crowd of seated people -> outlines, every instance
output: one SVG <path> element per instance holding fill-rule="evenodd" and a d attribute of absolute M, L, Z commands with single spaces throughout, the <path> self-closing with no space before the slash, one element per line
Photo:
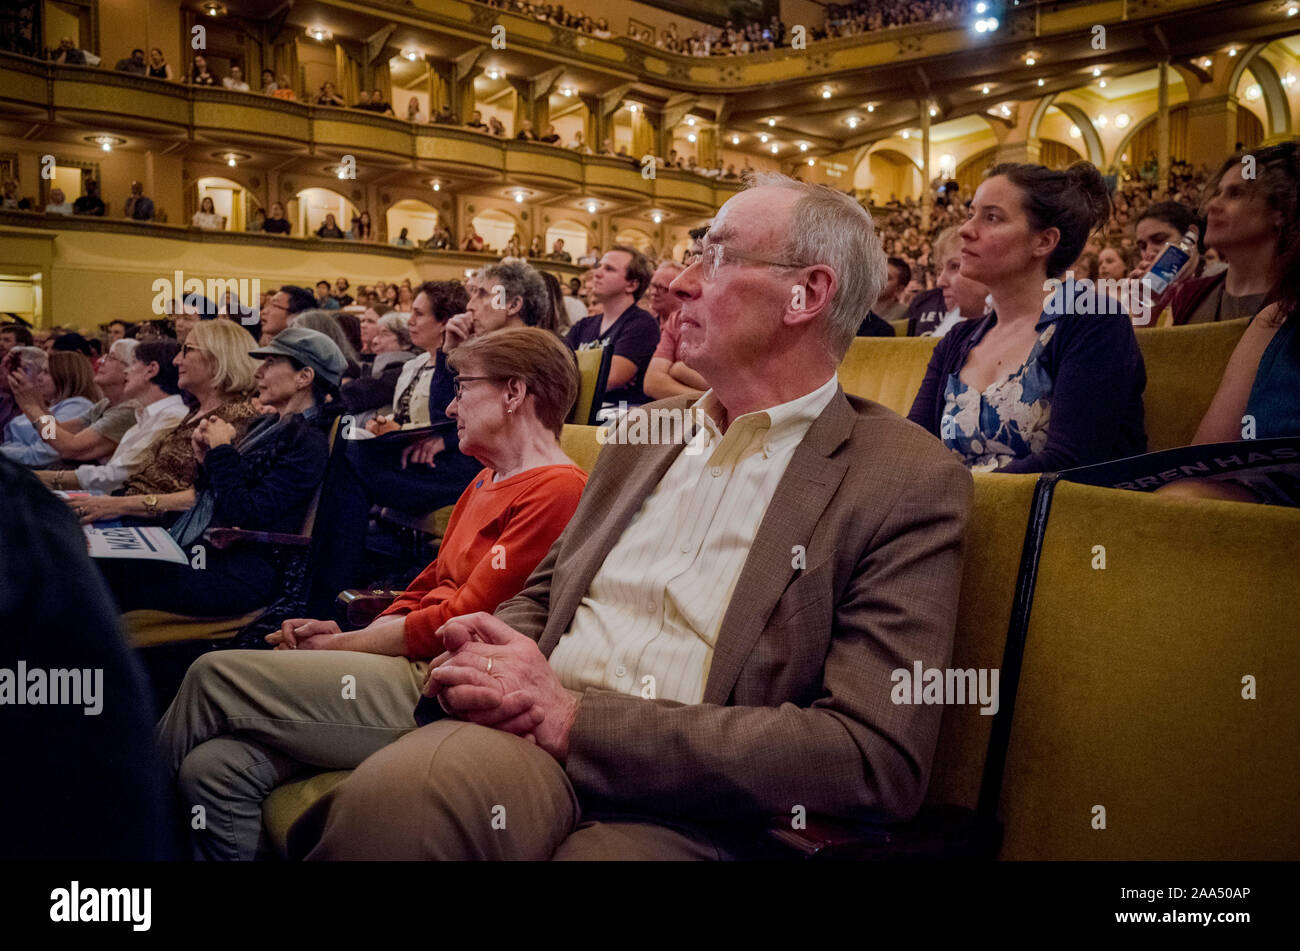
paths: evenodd
<path fill-rule="evenodd" d="M 42 342 L 19 322 L 0 327 L 0 459 L 32 469 L 85 522 L 163 525 L 184 545 L 221 526 L 293 534 L 318 494 L 313 573 L 305 616 L 280 619 L 267 651 L 213 651 L 194 664 L 159 727 L 160 756 L 173 789 L 221 819 L 183 834 L 195 858 L 253 858 L 268 854 L 260 806 L 272 789 L 308 766 L 357 770 L 294 826 L 289 851 L 310 858 L 736 854 L 714 812 L 692 808 L 661 753 L 668 748 L 710 765 L 728 822 L 779 812 L 765 782 L 792 782 L 812 743 L 844 774 L 808 800 L 833 814 L 907 816 L 924 790 L 899 779 L 932 743 L 936 721 L 874 720 L 873 705 L 847 698 L 833 721 L 798 698 L 862 691 L 860 631 L 892 629 L 860 612 L 907 618 L 908 649 L 948 653 L 971 471 L 1048 472 L 1142 453 L 1145 369 L 1129 316 L 1044 312 L 1044 282 L 1068 271 L 1112 218 L 1114 203 L 1097 169 L 1083 162 L 1065 171 L 1012 163 L 994 166 L 934 244 L 941 337 L 906 423 L 881 406 L 839 394 L 835 369 L 871 316 L 894 318 L 910 265 L 888 254 L 861 204 L 841 193 L 764 172 L 692 235 L 684 260 L 653 260 L 625 245 L 603 250 L 589 274 L 588 315 L 569 324 L 560 283 L 523 258 L 506 256 L 460 280 L 408 285 L 410 314 L 392 309 L 404 286 L 321 281 L 315 290 L 282 286 L 261 303 L 260 341 L 211 302 L 176 307 L 161 340 L 143 337 L 145 322 L 110 321 L 99 366 L 85 336 L 69 332 Z M 1225 254 L 1219 312 L 1195 319 L 1231 319 L 1241 298 L 1258 309 L 1197 432 L 1197 441 L 1237 439 L 1243 413 L 1257 417 L 1260 437 L 1300 434 L 1300 347 L 1297 343 L 1300 148 L 1293 142 L 1254 151 L 1259 176 L 1242 182 L 1234 155 L 1207 181 L 1208 240 Z M 725 621 L 718 590 L 760 599 L 746 561 L 760 556 L 768 503 L 802 512 L 790 493 L 808 492 L 831 454 L 860 472 L 833 485 L 813 521 L 836 526 L 819 558 L 841 560 L 852 594 L 833 599 L 804 638 L 784 638 L 792 657 L 744 674 L 736 698 L 706 693 L 711 644 L 767 617 Z M 206 567 L 100 560 L 96 567 L 118 611 L 147 607 L 206 617 L 243 613 L 271 602 L 277 573 L 263 552 L 239 547 L 209 553 Z M 557 441 L 578 392 L 577 353 L 595 345 L 612 350 L 606 402 L 697 407 L 699 453 L 614 441 L 589 483 Z M 373 623 L 344 628 L 334 606 L 340 589 L 369 585 L 362 556 L 374 505 L 420 515 L 455 506 L 438 554 Z M 520 783 L 532 790 L 518 836 L 481 837 L 463 821 L 467 799 Z M 1144 256 L 1183 228 L 1177 201 L 1132 211 Z M 911 546 L 888 570 L 917 572 L 900 590 L 871 574 L 878 545 Z M 1241 260 L 1248 246 L 1272 283 L 1257 302 Z M 343 673 L 367 678 L 368 702 L 350 703 L 337 687 Z M 598 800 L 613 813 L 578 829 L 577 808 Z M 671 836 L 650 819 L 671 802 L 680 811 Z M 330 449 L 330 423 L 345 412 L 354 422 Z M 641 673 L 656 677 L 658 706 L 639 695 Z M 947 585 L 919 608 L 913 589 Z M 789 761 L 773 734 L 792 730 Z M 1200 280 L 1191 261 L 1176 287 Z M 629 842 L 625 812 L 642 817 Z"/>

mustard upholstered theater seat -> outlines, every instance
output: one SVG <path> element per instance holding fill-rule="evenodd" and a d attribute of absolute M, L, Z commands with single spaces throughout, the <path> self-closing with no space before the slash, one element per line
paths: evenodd
<path fill-rule="evenodd" d="M 609 348 L 592 348 L 576 352 L 579 374 L 579 392 L 568 422 L 581 425 L 589 425 L 595 422 L 595 414 L 600 408 L 604 397 L 609 369 L 612 361 L 613 351 Z"/>
<path fill-rule="evenodd" d="M 955 669 L 992 670 L 1001 668 L 1015 594 L 1023 541 L 1038 475 L 1034 474 L 1001 475 L 974 473 L 974 505 L 966 539 L 965 561 L 951 667 Z M 981 713 L 979 703 L 945 707 L 926 800 L 928 805 L 952 805 L 976 809 L 994 715 Z"/>
<path fill-rule="evenodd" d="M 840 382 L 846 392 L 881 404 L 906 417 L 915 397 L 939 338 L 929 337 L 905 338 L 855 338 L 838 371 Z"/>
<path fill-rule="evenodd" d="M 890 325 L 895 331 L 896 337 L 906 337 L 909 321 L 906 317 L 901 319 L 888 321 Z"/>
<path fill-rule="evenodd" d="M 1135 332 L 1145 363 L 1147 380 L 1144 396 L 1145 419 L 1149 452 L 1189 445 L 1218 387 L 1231 354 L 1245 330 L 1248 318 L 1233 321 L 1162 328 L 1138 328 Z"/>
<path fill-rule="evenodd" d="M 1240 860 L 1295 859 L 1300 848 L 1300 813 L 1294 806 L 1300 782 L 1300 652 L 1296 648 L 1296 594 L 1300 589 L 1300 510 L 1230 502 L 1176 500 L 1140 493 L 1062 483 L 1058 485 L 1046 529 L 1001 797 L 1005 859 Z M 1258 682 L 1257 699 L 1243 699 L 1244 676 Z M 1105 808 L 1105 830 L 1093 828 L 1096 806 Z"/>
<path fill-rule="evenodd" d="M 591 472 L 600 450 L 600 444 L 597 440 L 596 433 L 599 427 L 573 424 L 566 424 L 563 429 L 560 445 L 565 454 L 587 473 Z"/>
<path fill-rule="evenodd" d="M 244 628 L 257 619 L 264 609 L 260 608 L 247 614 L 226 618 L 199 618 L 153 609 L 141 609 L 123 613 L 122 620 L 128 642 L 132 647 L 139 648 L 150 647 L 187 641 L 218 641 L 233 638 Z"/>

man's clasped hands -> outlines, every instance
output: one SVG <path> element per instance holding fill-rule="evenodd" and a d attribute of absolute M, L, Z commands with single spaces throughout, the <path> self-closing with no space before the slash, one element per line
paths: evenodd
<path fill-rule="evenodd" d="M 479 612 L 451 618 L 438 631 L 446 651 L 431 661 L 423 689 L 424 696 L 436 697 L 445 711 L 455 718 L 509 732 L 532 741 L 562 763 L 568 755 L 570 730 L 576 717 L 582 694 L 565 688 L 534 640 L 522 634 L 488 612 Z M 284 622 L 281 631 L 267 638 L 278 649 L 330 649 L 331 641 L 342 647 L 338 625 L 330 621 L 295 619 Z"/>

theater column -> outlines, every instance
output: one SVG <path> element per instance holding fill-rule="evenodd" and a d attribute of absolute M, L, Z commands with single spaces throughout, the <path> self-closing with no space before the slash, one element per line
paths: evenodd
<path fill-rule="evenodd" d="M 1170 164 L 1170 126 L 1168 92 L 1168 61 L 1162 61 L 1158 67 L 1157 139 L 1157 196 L 1163 199 L 1168 197 L 1168 191 Z"/>
<path fill-rule="evenodd" d="M 1186 160 L 1195 167 L 1203 163 L 1213 169 L 1227 156 L 1233 153 L 1236 140 L 1239 104 L 1234 96 L 1227 95 L 1189 102 L 1187 108 Z"/>
<path fill-rule="evenodd" d="M 931 177 L 930 152 L 930 121 L 929 104 L 921 100 L 920 105 L 921 129 L 922 140 L 921 147 L 922 170 L 921 211 L 921 228 L 923 232 L 928 231 L 933 203 L 933 196 L 930 189 Z"/>

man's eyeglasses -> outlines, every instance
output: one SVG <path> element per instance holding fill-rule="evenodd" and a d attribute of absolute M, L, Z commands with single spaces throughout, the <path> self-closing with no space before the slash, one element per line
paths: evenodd
<path fill-rule="evenodd" d="M 715 279 L 718 270 L 725 262 L 758 264 L 777 267 L 796 269 L 811 266 L 801 263 L 776 261 L 764 258 L 719 244 L 706 244 L 697 262 L 701 267 L 704 280 L 711 282 Z"/>
<path fill-rule="evenodd" d="M 462 376 L 455 377 L 454 386 L 455 400 L 460 400 L 462 396 L 463 386 L 465 382 L 492 380 L 496 379 L 495 377 L 485 376 Z"/>

